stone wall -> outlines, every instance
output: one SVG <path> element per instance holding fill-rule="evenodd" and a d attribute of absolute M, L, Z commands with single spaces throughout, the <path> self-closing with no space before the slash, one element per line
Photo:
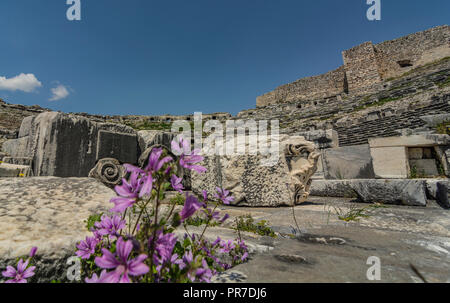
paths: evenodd
<path fill-rule="evenodd" d="M 104 115 L 84 113 L 68 113 L 73 115 L 86 118 L 94 122 L 103 123 L 124 124 L 139 130 L 163 130 L 170 131 L 171 123 L 177 120 L 184 120 L 194 122 L 194 114 L 184 115 L 110 115 Z M 27 117 L 34 116 L 44 112 L 51 112 L 51 109 L 43 108 L 37 105 L 29 106 L 18 104 L 10 104 L 0 99 L 0 149 L 4 141 L 17 138 L 22 121 Z M 216 112 L 218 113 L 202 114 L 202 121 L 215 120 L 223 121 L 232 117 L 231 113 Z"/>
<path fill-rule="evenodd" d="M 379 89 L 375 92 L 361 92 L 361 95 L 344 97 L 338 96 L 323 99 L 270 105 L 240 112 L 236 117 L 240 119 L 270 120 L 277 119 L 280 123 L 280 131 L 285 134 L 296 135 L 303 135 L 306 131 L 335 129 L 339 135 L 339 146 L 346 146 L 366 144 L 368 138 L 384 136 L 397 136 L 402 129 L 416 129 L 425 126 L 425 122 L 422 117 L 428 115 L 436 115 L 450 112 L 450 87 L 448 83 L 450 78 L 450 58 L 415 69 L 403 77 L 376 84 Z"/>
<path fill-rule="evenodd" d="M 9 104 L 0 99 L 0 150 L 2 145 L 6 140 L 13 139 L 17 138 L 17 137 L 22 120 L 27 117 L 32 115 L 36 115 L 43 112 L 49 111 L 36 105 L 32 106 L 27 106 L 16 104 Z"/>
<path fill-rule="evenodd" d="M 396 39 L 377 44 L 366 42 L 342 52 L 344 65 L 336 70 L 321 75 L 300 79 L 292 83 L 280 86 L 273 91 L 258 97 L 256 103 L 257 107 L 262 107 L 274 104 L 307 101 L 319 98 L 327 98 L 349 94 L 358 95 L 379 89 L 376 85 L 387 79 L 397 77 L 406 73 L 413 69 L 450 56 L 450 26 L 444 25 Z"/>
<path fill-rule="evenodd" d="M 376 53 L 380 76 L 384 79 L 392 77 L 396 77 L 404 73 L 417 66 L 423 65 L 428 63 L 450 55 L 450 26 L 439 26 L 428 30 L 416 33 L 397 39 L 383 42 L 375 45 L 374 48 Z"/>
<path fill-rule="evenodd" d="M 353 91 L 361 87 L 369 86 L 372 84 L 381 82 L 381 78 L 378 71 L 377 57 L 372 42 L 367 42 L 348 50 L 347 50 L 342 53 L 343 57 L 347 82 L 349 91 Z"/>
<path fill-rule="evenodd" d="M 9 140 L 4 143 L 3 150 L 13 158 L 31 158 L 33 173 L 36 176 L 79 177 L 86 177 L 99 159 L 114 158 L 123 163 L 136 164 L 139 151 L 137 136 L 134 130 L 124 125 L 107 123 L 97 123 L 83 117 L 53 112 L 48 112 L 28 117 L 23 120 L 18 139 Z"/>
<path fill-rule="evenodd" d="M 257 106 L 265 106 L 267 105 L 285 102 L 300 101 L 313 98 L 324 98 L 339 94 L 344 91 L 345 81 L 344 69 L 342 66 L 337 69 L 322 75 L 304 78 L 289 84 L 281 86 L 275 90 L 257 98 Z"/>

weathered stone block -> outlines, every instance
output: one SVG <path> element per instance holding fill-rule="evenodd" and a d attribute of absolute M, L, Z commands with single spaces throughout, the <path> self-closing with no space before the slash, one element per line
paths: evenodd
<path fill-rule="evenodd" d="M 435 138 L 427 136 L 417 135 L 412 135 L 410 136 L 401 136 L 395 137 L 377 138 L 369 139 L 370 148 L 399 146 L 416 147 L 427 147 L 437 145 L 439 139 L 439 136 Z"/>
<path fill-rule="evenodd" d="M 335 148 L 339 147 L 339 139 L 338 134 L 335 130 L 329 129 L 327 130 L 315 130 L 304 132 L 300 132 L 296 135 L 303 136 L 307 141 L 311 141 L 314 142 L 319 149 L 331 148 Z"/>
<path fill-rule="evenodd" d="M 450 191 L 450 180 L 446 179 L 425 179 L 427 191 L 427 195 L 429 199 L 435 200 L 442 206 L 446 208 L 450 208 L 450 204 L 448 195 Z"/>
<path fill-rule="evenodd" d="M 450 136 L 446 135 L 426 134 L 428 135 L 415 135 L 396 137 L 369 139 L 369 143 L 371 151 L 375 173 L 377 177 L 386 178 L 405 178 L 409 176 L 412 166 L 408 158 L 414 158 L 411 161 L 422 170 L 428 171 L 427 175 L 439 175 L 439 171 L 436 173 L 432 150 L 434 149 L 445 172 L 448 172 L 448 164 L 445 156 L 445 149 L 439 146 L 446 146 Z M 422 149 L 422 158 L 418 159 L 420 155 L 419 149 Z M 433 161 L 422 161 L 420 160 L 433 160 Z"/>
<path fill-rule="evenodd" d="M 361 202 L 372 203 L 398 204 L 416 206 L 426 206 L 427 202 L 426 196 L 425 181 L 416 179 L 415 180 L 405 179 L 390 180 L 382 179 L 372 180 L 369 179 L 365 180 L 313 180 L 311 187 L 311 195 L 316 196 L 355 198 Z"/>
<path fill-rule="evenodd" d="M 367 145 L 361 145 L 359 146 L 343 147 L 324 150 L 323 155 L 324 175 L 326 179 L 370 179 L 375 178 L 369 146 Z"/>
<path fill-rule="evenodd" d="M 352 189 L 351 184 L 351 180 L 313 180 L 311 185 L 310 194 L 311 196 L 328 197 L 356 198 L 357 198 L 356 192 Z"/>
<path fill-rule="evenodd" d="M 87 177 L 89 172 L 95 165 L 99 157 L 109 158 L 114 157 L 121 161 L 136 164 L 138 149 L 136 136 L 134 130 L 126 126 L 113 124 L 93 122 L 86 118 L 80 116 L 68 115 L 56 112 L 47 112 L 25 119 L 21 132 L 22 137 L 10 143 L 14 152 L 11 156 L 18 157 L 33 157 L 33 168 L 35 176 L 81 177 Z"/>
<path fill-rule="evenodd" d="M 418 159 L 422 159 L 423 157 L 424 151 L 423 153 L 423 148 L 410 148 L 409 147 L 408 152 L 409 159 L 417 160 Z"/>
<path fill-rule="evenodd" d="M 421 159 L 417 160 L 409 160 L 409 164 L 411 168 L 416 170 L 419 175 L 428 176 L 435 176 L 439 175 L 436 163 L 437 162 L 433 159 Z"/>
<path fill-rule="evenodd" d="M 222 187 L 222 173 L 221 160 L 219 156 L 205 156 L 203 161 L 199 164 L 203 166 L 208 169 L 205 173 L 200 174 L 196 172 L 191 172 L 191 187 L 194 192 L 199 195 L 202 193 L 202 190 L 207 190 L 209 199 L 214 200 L 214 195 L 217 187 Z"/>
<path fill-rule="evenodd" d="M 4 178 L 5 177 L 9 178 L 22 177 L 27 177 L 31 175 L 31 170 L 29 166 L 11 164 L 5 163 L 1 163 L 0 166 L 0 178 Z"/>
<path fill-rule="evenodd" d="M 437 184 L 437 190 L 436 199 L 438 203 L 442 206 L 447 209 L 450 208 L 450 203 L 448 194 L 449 192 L 450 186 L 449 188 L 448 184 L 449 183 L 439 182 Z"/>
<path fill-rule="evenodd" d="M 439 171 L 440 174 L 444 174 L 448 177 L 450 177 L 450 161 L 449 163 L 450 155 L 450 146 L 436 146 L 435 148 L 435 152 L 437 156 L 437 158 L 443 171 Z"/>
<path fill-rule="evenodd" d="M 378 178 L 407 178 L 409 175 L 408 157 L 406 148 L 401 146 L 399 147 L 387 147 L 371 148 L 370 153 L 373 160 L 373 165 L 375 176 Z"/>
<path fill-rule="evenodd" d="M 22 121 L 19 132 L 18 137 L 19 138 L 30 136 L 30 135 L 32 131 L 32 125 L 34 120 L 36 116 L 28 116 L 30 117 L 25 117 Z"/>
<path fill-rule="evenodd" d="M 28 155 L 27 145 L 28 143 L 28 137 L 23 137 L 21 138 L 8 140 L 3 143 L 2 147 L 2 151 L 11 156 L 16 157 L 27 157 Z"/>
<path fill-rule="evenodd" d="M 107 131 L 100 130 L 98 134 L 97 153 L 97 160 L 105 158 L 113 158 L 117 159 L 123 163 L 130 163 L 132 164 L 137 163 L 138 154 L 137 138 L 135 134 L 125 134 Z"/>
<path fill-rule="evenodd" d="M 20 178 L 0 179 L 0 231 L 0 269 L 4 269 L 8 265 L 14 263 L 17 257 L 27 255 L 32 246 L 38 246 L 36 282 L 49 282 L 54 279 L 65 281 L 67 272 L 70 266 L 66 264 L 68 258 L 74 256 L 77 242 L 92 234 L 86 230 L 85 221 L 91 214 L 106 213 L 114 205 L 108 201 L 115 196 L 113 191 L 94 179 L 88 178 L 71 178 L 35 177 L 31 178 Z"/>
<path fill-rule="evenodd" d="M 434 128 L 435 127 L 439 124 L 445 122 L 450 121 L 450 114 L 448 113 L 442 113 L 444 114 L 430 115 L 420 117 L 420 119 L 424 120 L 430 128 Z"/>
<path fill-rule="evenodd" d="M 151 130 L 142 130 L 137 133 L 139 145 L 141 152 L 145 151 L 147 148 L 156 145 L 162 145 L 168 148 L 171 148 L 171 144 L 172 140 L 176 137 L 176 134 L 168 132 L 159 131 Z"/>
<path fill-rule="evenodd" d="M 16 165 L 20 165 L 29 166 L 31 167 L 32 163 L 32 158 L 26 157 L 5 157 L 3 160 L 4 163 L 12 164 Z"/>
<path fill-rule="evenodd" d="M 304 202 L 308 196 L 311 179 L 317 168 L 317 160 L 320 155 L 316 150 L 313 143 L 307 141 L 302 137 L 286 137 L 281 138 L 277 163 L 271 166 L 262 165 L 267 157 L 260 155 L 253 155 L 249 154 L 232 156 L 207 156 L 201 165 L 205 166 L 209 171 L 204 174 L 192 173 L 192 190 L 199 195 L 204 188 L 209 191 L 212 197 L 216 187 L 227 188 L 235 198 L 233 205 L 248 206 L 269 206 L 292 205 Z"/>
<path fill-rule="evenodd" d="M 427 202 L 425 188 L 425 182 L 421 180 L 354 180 L 352 183 L 352 188 L 363 202 L 367 202 L 371 203 L 380 202 L 388 204 L 398 204 L 416 206 L 426 206 Z"/>

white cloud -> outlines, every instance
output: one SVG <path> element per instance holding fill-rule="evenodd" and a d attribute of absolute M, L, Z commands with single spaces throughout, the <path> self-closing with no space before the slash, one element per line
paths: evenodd
<path fill-rule="evenodd" d="M 42 83 L 36 78 L 34 74 L 27 74 L 21 73 L 21 74 L 12 78 L 7 79 L 6 77 L 0 77 L 0 90 L 18 91 L 17 90 L 29 93 L 34 91 L 37 88 L 42 86 Z"/>
<path fill-rule="evenodd" d="M 69 91 L 64 85 L 60 84 L 54 88 L 51 88 L 52 96 L 49 100 L 50 101 L 57 101 L 65 98 L 69 96 Z"/>

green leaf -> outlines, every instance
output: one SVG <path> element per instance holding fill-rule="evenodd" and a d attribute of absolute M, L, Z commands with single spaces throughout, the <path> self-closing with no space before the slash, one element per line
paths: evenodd
<path fill-rule="evenodd" d="M 102 218 L 103 213 L 99 213 L 101 214 L 94 214 L 90 216 L 89 217 L 86 221 L 85 219 L 86 225 L 86 227 L 88 231 L 90 231 L 92 227 L 93 228 L 95 223 L 101 221 L 101 216 Z"/>

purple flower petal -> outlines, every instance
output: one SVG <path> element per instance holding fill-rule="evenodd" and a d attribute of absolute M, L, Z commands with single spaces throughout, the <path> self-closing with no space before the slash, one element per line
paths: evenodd
<path fill-rule="evenodd" d="M 176 175 L 172 175 L 170 180 L 172 188 L 182 194 L 184 187 L 182 184 L 182 178 L 178 178 Z"/>
<path fill-rule="evenodd" d="M 135 258 L 136 259 L 130 261 L 128 265 L 129 273 L 130 275 L 134 276 L 138 276 L 143 275 L 149 272 L 149 267 L 143 263 L 142 263 L 146 258 L 147 260 L 147 255 L 142 254 Z"/>
<path fill-rule="evenodd" d="M 28 268 L 23 272 L 22 277 L 25 279 L 27 279 L 33 276 L 34 276 L 34 271 L 36 267 L 34 266 L 32 266 Z"/>
<path fill-rule="evenodd" d="M 135 202 L 135 199 L 118 197 L 114 197 L 116 198 L 113 198 L 109 201 L 115 204 L 115 205 L 116 206 L 109 211 L 116 213 L 120 213 L 124 212 L 127 208 L 131 207 Z"/>
<path fill-rule="evenodd" d="M 180 211 L 181 221 L 183 221 L 192 216 L 197 210 L 203 206 L 197 199 L 196 197 L 186 194 L 186 200 L 183 208 L 181 212 Z"/>
<path fill-rule="evenodd" d="M 13 278 L 16 276 L 17 272 L 15 268 L 11 266 L 7 266 L 7 270 L 2 272 L 2 274 L 4 277 Z"/>
<path fill-rule="evenodd" d="M 117 254 L 122 261 L 122 262 L 126 262 L 133 248 L 132 241 L 126 241 L 126 242 L 121 238 L 119 238 L 117 242 Z"/>
<path fill-rule="evenodd" d="M 153 180 L 151 175 L 149 175 L 144 177 L 144 182 L 142 187 L 139 193 L 139 197 L 141 198 L 146 195 L 150 195 L 153 187 Z"/>
<path fill-rule="evenodd" d="M 37 247 L 32 247 L 29 254 L 30 258 L 33 258 L 35 256 L 38 249 Z"/>
<path fill-rule="evenodd" d="M 120 263 L 110 251 L 106 249 L 102 249 L 103 256 L 101 257 L 96 257 L 95 260 L 95 264 L 101 268 L 108 269 L 116 268 Z"/>

